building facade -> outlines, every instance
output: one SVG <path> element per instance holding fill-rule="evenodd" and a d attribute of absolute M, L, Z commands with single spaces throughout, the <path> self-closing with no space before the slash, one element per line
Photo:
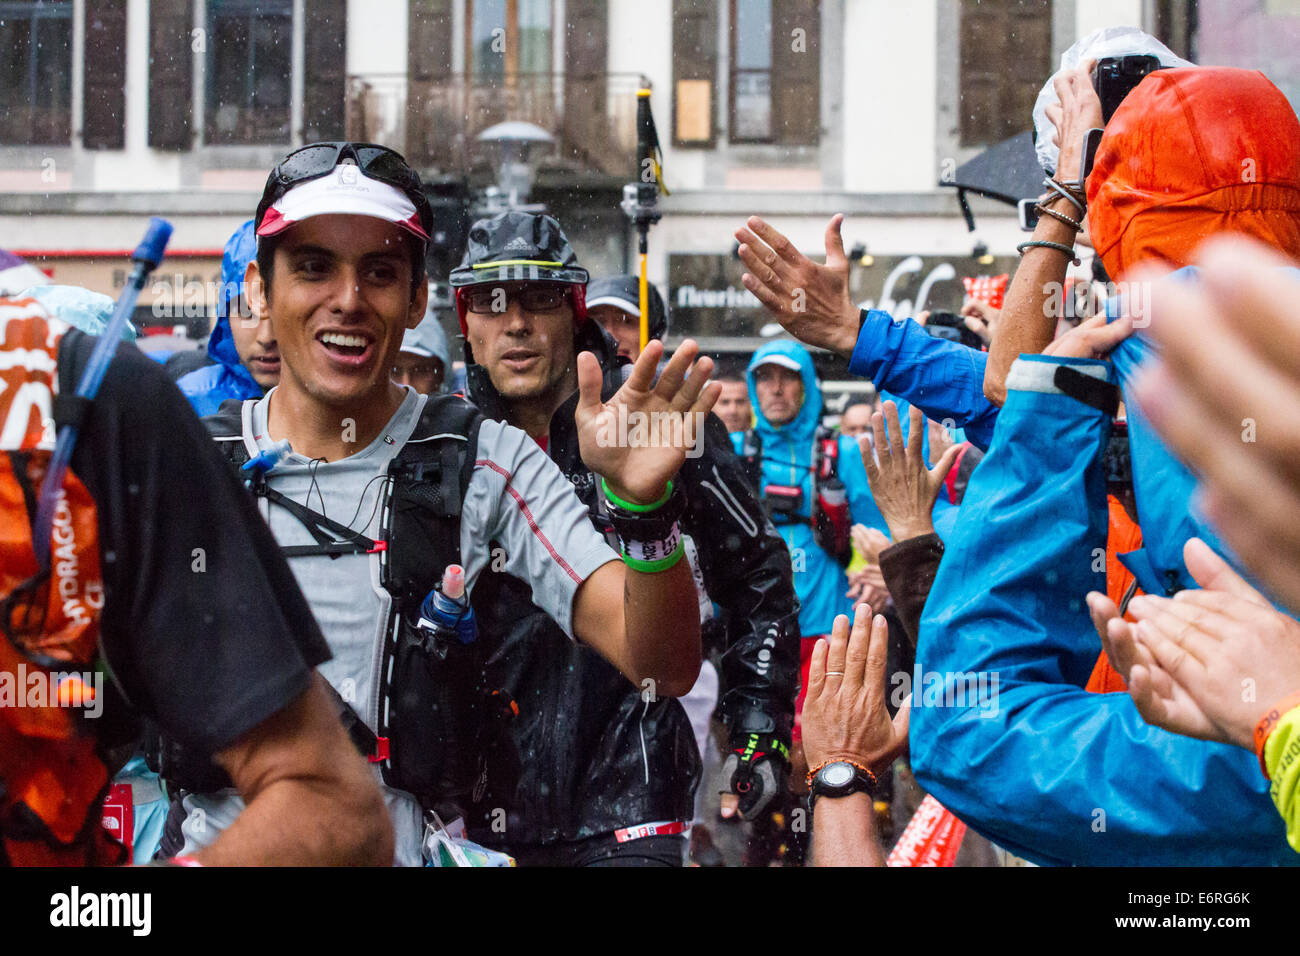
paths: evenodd
<path fill-rule="evenodd" d="M 974 199 L 976 232 L 969 231 L 952 190 L 940 184 L 960 163 L 1032 125 L 1029 113 L 1038 90 L 1070 43 L 1102 25 L 1141 25 L 1196 62 L 1259 67 L 1300 103 L 1300 8 L 1283 0 L 462 0 L 0 0 L 0 44 L 12 53 L 0 69 L 0 245 L 27 257 L 57 280 L 117 294 L 125 277 L 126 257 L 150 215 L 165 215 L 176 225 L 170 256 L 144 300 L 158 315 L 200 323 L 213 302 L 224 240 L 253 210 L 269 167 L 291 147 L 320 139 L 359 138 L 395 146 L 426 175 L 440 220 L 431 264 L 435 276 L 457 260 L 468 215 L 483 187 L 501 178 L 505 156 L 478 135 L 501 121 L 528 121 L 552 139 L 530 159 L 531 198 L 557 214 L 595 274 L 633 268 L 634 242 L 617 204 L 635 173 L 635 91 L 648 83 L 664 154 L 664 219 L 651 233 L 649 270 L 673 308 L 672 338 L 693 333 L 714 350 L 744 350 L 761 341 L 765 319 L 740 285 L 732 233 L 751 214 L 766 217 L 810 254 L 820 254 L 826 221 L 842 211 L 846 244 L 855 248 L 854 293 L 901 312 L 960 303 L 961 277 L 1008 271 L 1022 236 L 1012 207 Z"/>

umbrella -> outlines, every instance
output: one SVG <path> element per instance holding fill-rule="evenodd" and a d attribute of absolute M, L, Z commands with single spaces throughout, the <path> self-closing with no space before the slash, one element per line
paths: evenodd
<path fill-rule="evenodd" d="M 1033 133 L 1026 131 L 994 145 L 960 166 L 950 178 L 941 179 L 939 185 L 957 189 L 959 202 L 969 229 L 975 231 L 974 219 L 966 198 L 966 192 L 972 192 L 1014 206 L 1022 199 L 1036 197 L 1041 194 L 1044 172 L 1036 156 Z"/>
<path fill-rule="evenodd" d="M 0 249 L 0 295 L 10 296 L 33 286 L 50 284 L 50 278 L 42 271 L 6 250 Z"/>

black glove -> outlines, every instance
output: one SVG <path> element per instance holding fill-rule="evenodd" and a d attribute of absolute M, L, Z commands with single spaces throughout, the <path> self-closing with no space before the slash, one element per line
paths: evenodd
<path fill-rule="evenodd" d="M 739 812 L 742 819 L 753 819 L 759 816 L 777 794 L 785 788 L 790 765 L 788 744 L 771 734 L 742 734 L 733 734 L 729 743 L 729 751 L 723 766 L 723 779 L 726 789 L 720 792 L 735 794 L 739 799 Z"/>

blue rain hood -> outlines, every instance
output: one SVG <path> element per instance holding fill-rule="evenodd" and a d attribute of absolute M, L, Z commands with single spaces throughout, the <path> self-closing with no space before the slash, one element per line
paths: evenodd
<path fill-rule="evenodd" d="M 208 342 L 207 351 L 212 357 L 238 378 L 242 380 L 260 396 L 262 391 L 239 360 L 230 329 L 230 310 L 242 289 L 247 264 L 256 257 L 257 245 L 253 222 L 251 218 L 237 229 L 228 240 L 224 248 L 222 263 L 222 285 L 218 301 L 218 317 Z"/>
<path fill-rule="evenodd" d="M 761 435 L 765 444 L 778 437 L 793 441 L 812 440 L 821 419 L 823 405 L 819 383 L 810 353 L 801 345 L 793 341 L 783 340 L 765 344 L 755 352 L 747 369 L 746 380 L 751 406 L 755 411 L 756 429 Z M 803 403 L 795 418 L 784 426 L 776 426 L 767 421 L 761 411 L 754 383 L 754 371 L 770 356 L 776 354 L 792 359 L 798 363 L 803 384 Z"/>
<path fill-rule="evenodd" d="M 797 512 L 806 520 L 811 515 L 814 438 L 820 424 L 823 404 L 820 388 L 810 353 L 796 342 L 786 340 L 767 343 L 755 353 L 747 369 L 746 379 L 751 403 L 756 412 L 755 430 L 763 443 L 762 484 L 799 486 L 802 498 Z M 852 610 L 845 593 L 849 585 L 844 569 L 817 544 L 809 521 L 777 523 L 777 530 L 790 549 L 795 589 L 801 604 L 800 629 L 805 639 L 830 632 L 835 615 Z M 773 354 L 793 359 L 798 365 L 804 388 L 803 402 L 794 419 L 784 426 L 775 426 L 762 415 L 754 386 L 754 370 Z M 851 438 L 839 437 L 838 477 L 844 482 L 853 521 L 887 531 L 887 525 L 872 499 L 858 444 Z M 731 438 L 739 453 L 743 435 L 735 432 Z"/>
<path fill-rule="evenodd" d="M 222 263 L 222 285 L 218 299 L 218 317 L 207 343 L 207 352 L 216 364 L 206 366 L 189 373 L 178 380 L 177 385 L 200 416 L 215 413 L 222 402 L 231 399 L 261 398 L 263 391 L 239 359 L 230 328 L 230 311 L 243 287 L 244 275 L 249 262 L 256 257 L 257 241 L 252 220 L 247 220 L 231 235 L 224 248 Z"/>

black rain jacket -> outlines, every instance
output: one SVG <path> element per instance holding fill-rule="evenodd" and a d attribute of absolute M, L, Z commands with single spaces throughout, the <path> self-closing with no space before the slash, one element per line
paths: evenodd
<path fill-rule="evenodd" d="M 486 845 L 505 848 L 578 840 L 645 823 L 691 820 L 701 761 L 685 711 L 675 698 L 644 699 L 641 691 L 592 649 L 570 640 L 531 600 L 528 584 L 488 566 L 475 584 L 474 605 L 482 631 L 500 640 L 488 664 L 489 686 L 503 688 L 519 705 L 507 746 L 498 748 L 489 765 L 486 788 L 467 817 L 471 837 Z M 710 599 L 720 608 L 722 716 L 731 733 L 773 733 L 789 743 L 799 672 L 798 606 L 788 551 L 750 488 L 721 420 L 708 416 L 702 456 L 687 459 L 677 479 L 683 483 L 689 505 L 681 529 L 692 538 L 698 555 L 698 575 Z M 572 481 L 596 528 L 616 545 L 595 478 L 581 460 L 574 417 L 576 392 L 557 409 L 550 424 L 548 453 Z M 612 397 L 624 379 L 612 341 L 591 321 L 580 328 L 577 349 L 594 351 L 604 370 L 603 398 Z M 467 395 L 489 418 L 505 420 L 505 408 L 484 368 L 468 364 Z"/>

